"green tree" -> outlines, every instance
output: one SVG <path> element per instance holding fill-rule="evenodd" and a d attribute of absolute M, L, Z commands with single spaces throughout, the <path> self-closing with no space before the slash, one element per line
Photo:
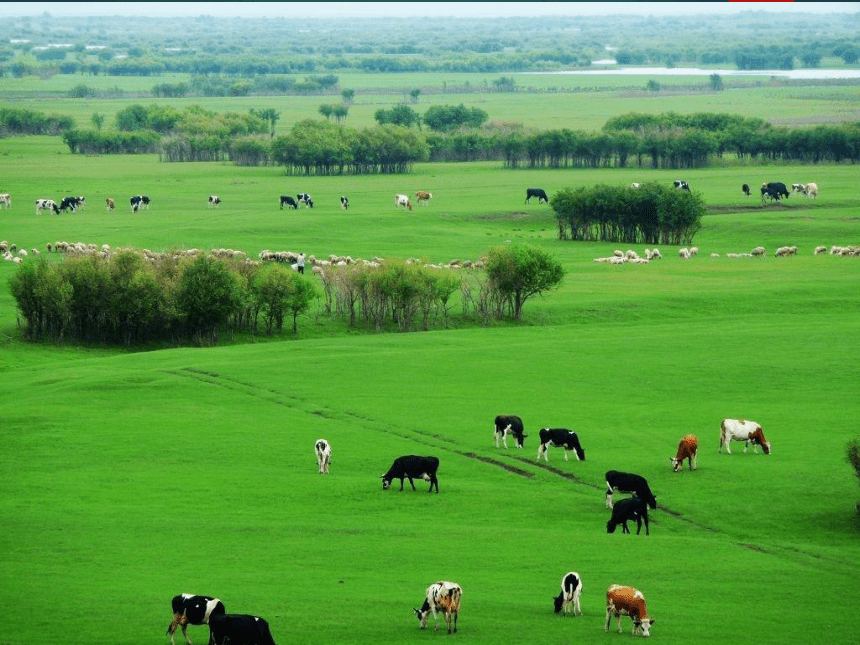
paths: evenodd
<path fill-rule="evenodd" d="M 660 88 L 660 83 L 652 79 L 647 82 L 646 86 L 646 90 L 654 92 L 659 92 Z"/>
<path fill-rule="evenodd" d="M 118 112 L 115 118 L 117 129 L 125 131 L 132 131 L 144 129 L 148 128 L 148 114 L 146 108 L 138 104 L 134 104 Z"/>
<path fill-rule="evenodd" d="M 281 330 L 285 316 L 288 310 L 293 288 L 293 270 L 273 264 L 266 267 L 257 274 L 254 284 L 254 292 L 257 305 L 264 318 L 267 334 L 272 334 L 274 329 Z"/>
<path fill-rule="evenodd" d="M 349 109 L 347 105 L 335 105 L 332 110 L 332 114 L 335 118 L 336 122 L 339 123 L 347 117 Z"/>
<path fill-rule="evenodd" d="M 417 88 L 410 91 L 409 95 L 413 104 L 417 104 L 421 93 L 420 89 Z"/>
<path fill-rule="evenodd" d="M 564 279 L 564 269 L 560 262 L 544 250 L 527 245 L 510 245 L 498 246 L 490 250 L 485 268 L 491 288 L 500 295 L 513 319 L 520 320 L 524 303 L 531 297 L 558 287 Z"/>
<path fill-rule="evenodd" d="M 335 107 L 329 104 L 325 104 L 318 107 L 318 112 L 322 115 L 328 120 L 332 117 L 334 108 Z"/>
<path fill-rule="evenodd" d="M 355 89 L 345 89 L 341 91 L 341 95 L 344 103 L 348 104 L 352 104 L 354 100 L 355 94 Z"/>
<path fill-rule="evenodd" d="M 710 75 L 709 79 L 711 87 L 714 91 L 722 91 L 724 86 L 722 78 L 719 74 L 715 73 Z"/>
<path fill-rule="evenodd" d="M 91 116 L 91 121 L 97 130 L 101 131 L 103 125 L 105 120 L 105 116 L 101 114 L 95 113 Z"/>
<path fill-rule="evenodd" d="M 235 281 L 225 264 L 209 256 L 201 256 L 187 267 L 180 278 L 177 307 L 185 323 L 188 335 L 201 341 L 217 342 L 218 329 L 237 311 L 241 303 Z"/>
<path fill-rule="evenodd" d="M 466 108 L 462 103 L 458 106 L 431 106 L 424 114 L 422 122 L 435 131 L 442 132 L 449 132 L 463 126 L 478 128 L 489 118 L 487 112 L 478 108 Z"/>
<path fill-rule="evenodd" d="M 281 113 L 273 108 L 268 108 L 260 110 L 251 109 L 250 114 L 259 118 L 266 122 L 268 122 L 270 126 L 270 138 L 274 137 L 276 123 L 280 118 Z"/>

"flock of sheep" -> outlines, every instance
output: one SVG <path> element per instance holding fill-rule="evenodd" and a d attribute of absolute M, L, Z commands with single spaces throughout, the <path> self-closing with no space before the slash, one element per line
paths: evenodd
<path fill-rule="evenodd" d="M 646 249 L 642 258 L 633 250 L 622 251 L 616 249 L 611 256 L 594 258 L 592 262 L 616 265 L 627 263 L 640 264 L 647 264 L 656 259 L 663 259 L 659 249 Z M 851 256 L 860 257 L 860 246 L 841 246 L 833 245 L 828 254 L 846 257 Z M 749 252 L 738 253 L 731 252 L 724 255 L 728 258 L 755 257 L 766 257 L 766 249 L 762 246 L 757 246 Z M 777 248 L 773 257 L 786 257 L 798 254 L 798 246 L 783 246 Z M 687 248 L 680 248 L 678 252 L 680 258 L 686 260 L 698 255 L 699 249 L 694 246 Z M 814 255 L 822 255 L 828 253 L 826 246 L 817 246 L 814 250 Z M 717 253 L 711 253 L 709 257 L 714 258 L 722 257 Z"/>

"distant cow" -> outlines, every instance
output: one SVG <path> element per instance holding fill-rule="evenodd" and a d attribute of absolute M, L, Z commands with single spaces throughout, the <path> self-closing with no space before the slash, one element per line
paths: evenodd
<path fill-rule="evenodd" d="M 341 208 L 345 210 L 348 210 L 349 206 L 349 201 L 347 197 L 345 196 L 341 196 L 340 199 Z"/>
<path fill-rule="evenodd" d="M 683 190 L 690 191 L 690 189 L 689 185 L 686 181 L 680 180 L 675 180 L 673 183 L 674 187 L 677 189 Z"/>
<path fill-rule="evenodd" d="M 754 454 L 757 454 L 757 446 L 761 445 L 765 454 L 768 455 L 771 453 L 771 443 L 766 440 L 763 431 L 762 426 L 756 422 L 740 419 L 724 419 L 721 423 L 721 429 L 720 444 L 718 452 L 722 452 L 724 445 L 728 454 L 731 454 L 730 445 L 730 441 L 745 441 L 744 454 L 751 443 L 753 446 Z"/>
<path fill-rule="evenodd" d="M 810 198 L 816 198 L 818 194 L 818 189 L 817 184 L 813 183 L 806 184 L 792 184 L 792 193 L 801 193 Z"/>
<path fill-rule="evenodd" d="M 210 644 L 219 645 L 275 645 L 269 626 L 266 620 L 258 616 L 244 614 L 222 614 L 211 616 L 209 623 L 210 627 Z"/>
<path fill-rule="evenodd" d="M 429 200 L 433 197 L 432 193 L 424 191 L 417 191 L 415 194 L 416 202 L 425 206 L 428 205 Z"/>
<path fill-rule="evenodd" d="M 621 616 L 629 616 L 633 622 L 633 635 L 640 634 L 644 637 L 650 637 L 650 628 L 656 621 L 648 615 L 644 595 L 638 590 L 632 587 L 613 584 L 608 588 L 606 598 L 606 614 L 605 631 L 608 632 L 612 616 L 616 618 L 619 633 L 622 633 L 621 622 Z"/>
<path fill-rule="evenodd" d="M 67 196 L 62 199 L 58 209 L 62 212 L 66 212 L 68 209 L 74 212 L 84 205 L 85 201 L 85 197 L 71 196 Z"/>
<path fill-rule="evenodd" d="M 626 523 L 629 521 L 636 521 L 637 527 L 637 535 L 641 534 L 640 533 L 643 521 L 646 529 L 646 535 L 649 535 L 649 530 L 648 509 L 646 503 L 639 498 L 633 497 L 618 501 L 613 507 L 611 517 L 607 524 L 607 533 L 611 534 L 614 533 L 618 525 L 622 524 L 622 533 L 631 533 Z"/>
<path fill-rule="evenodd" d="M 682 468 L 684 459 L 687 459 L 690 470 L 695 470 L 697 467 L 697 459 L 698 441 L 695 435 L 690 434 L 684 437 L 679 444 L 677 453 L 675 457 L 669 458 L 672 464 L 675 472 L 677 472 Z"/>
<path fill-rule="evenodd" d="M 605 473 L 607 486 L 606 499 L 606 504 L 609 508 L 613 508 L 612 497 L 614 491 L 629 493 L 633 494 L 653 509 L 656 509 L 656 498 L 652 493 L 646 479 L 639 475 L 611 470 Z"/>
<path fill-rule="evenodd" d="M 632 188 L 637 189 L 641 187 L 641 184 L 636 182 L 633 182 L 631 185 Z"/>
<path fill-rule="evenodd" d="M 173 613 L 173 621 L 169 624 L 167 632 L 171 637 L 171 645 L 175 645 L 175 633 L 177 626 L 181 626 L 187 645 L 192 645 L 186 633 L 188 624 L 195 625 L 209 624 L 211 617 L 225 614 L 225 607 L 219 599 L 207 596 L 188 594 L 174 596 L 171 602 Z"/>
<path fill-rule="evenodd" d="M 442 610 L 449 635 L 456 632 L 462 594 L 462 590 L 459 584 L 447 581 L 440 581 L 427 588 L 424 602 L 421 608 L 413 608 L 414 612 L 420 623 L 420 629 L 426 628 L 428 613 L 433 612 L 435 630 L 439 629 L 437 612 Z"/>
<path fill-rule="evenodd" d="M 331 448 L 329 443 L 324 439 L 318 439 L 315 443 L 315 452 L 317 459 L 320 474 L 328 474 L 331 454 Z"/>
<path fill-rule="evenodd" d="M 504 446 L 507 450 L 506 435 L 513 435 L 517 443 L 517 448 L 522 448 L 525 438 L 523 422 L 520 417 L 513 415 L 498 415 L 494 421 L 494 439 L 495 447 L 499 448 L 499 438 L 501 437 Z"/>
<path fill-rule="evenodd" d="M 2 193 L 4 194 L 0 194 L 0 206 L 11 209 L 11 194 L 7 193 Z"/>
<path fill-rule="evenodd" d="M 44 210 L 53 210 L 54 214 L 59 214 L 59 209 L 55 201 L 51 199 L 38 199 L 35 201 L 36 209 L 36 214 L 38 215 Z"/>
<path fill-rule="evenodd" d="M 742 192 L 747 196 L 745 197 L 750 197 L 751 193 L 750 188 L 748 184 L 743 184 L 742 187 Z"/>
<path fill-rule="evenodd" d="M 305 193 L 301 193 L 296 196 L 299 203 L 304 204 L 308 208 L 313 208 L 313 204 L 314 204 L 313 200 L 309 194 Z"/>
<path fill-rule="evenodd" d="M 222 201 L 220 197 L 216 195 L 210 195 L 208 199 L 208 204 L 210 207 L 217 208 L 217 207 L 221 202 Z"/>
<path fill-rule="evenodd" d="M 413 489 L 416 490 L 413 479 L 423 479 L 431 483 L 428 492 L 432 492 L 435 484 L 437 495 L 439 491 L 437 474 L 439 459 L 433 456 L 421 456 L 410 455 L 397 457 L 386 474 L 382 475 L 383 490 L 387 490 L 390 486 L 394 479 L 401 479 L 401 492 L 404 486 L 404 479 L 408 479 Z"/>
<path fill-rule="evenodd" d="M 567 451 L 573 450 L 577 460 L 585 461 L 585 451 L 581 446 L 578 437 L 576 433 L 566 429 L 558 429 L 544 428 L 539 431 L 540 439 L 540 444 L 537 459 L 539 461 L 542 454 L 548 463 L 548 447 L 563 447 L 565 460 L 568 461 Z"/>
<path fill-rule="evenodd" d="M 283 209 L 285 205 L 296 210 L 298 206 L 297 203 L 293 197 L 286 195 L 280 195 L 280 209 Z"/>
<path fill-rule="evenodd" d="M 539 203 L 548 203 L 548 198 L 546 193 L 543 189 L 537 188 L 527 188 L 527 194 L 525 202 L 526 204 L 530 204 L 530 199 L 534 197 L 539 199 Z"/>
<path fill-rule="evenodd" d="M 143 195 L 138 195 L 130 198 L 130 202 L 131 208 L 133 213 L 143 208 L 148 209 L 150 202 L 150 197 Z"/>
<path fill-rule="evenodd" d="M 115 206 L 115 200 L 111 198 L 106 198 L 105 202 L 107 211 L 111 211 L 114 210 Z"/>
<path fill-rule="evenodd" d="M 771 182 L 769 183 L 763 183 L 761 187 L 761 199 L 764 204 L 766 197 L 779 202 L 782 197 L 789 198 L 789 193 L 784 183 L 778 182 Z"/>
<path fill-rule="evenodd" d="M 554 612 L 559 613 L 563 611 L 563 615 L 567 615 L 570 613 L 572 604 L 574 616 L 582 614 L 580 602 L 580 598 L 583 587 L 581 578 L 577 572 L 571 571 L 563 576 L 561 580 L 561 592 L 559 596 L 553 597 L 554 605 Z"/>
<path fill-rule="evenodd" d="M 413 207 L 409 200 L 408 196 L 403 194 L 396 194 L 394 201 L 395 205 L 395 209 L 402 206 L 411 211 L 413 210 Z"/>

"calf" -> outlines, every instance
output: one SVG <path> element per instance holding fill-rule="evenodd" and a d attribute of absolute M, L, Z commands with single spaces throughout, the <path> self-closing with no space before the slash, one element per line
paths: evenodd
<path fill-rule="evenodd" d="M 750 197 L 751 193 L 750 188 L 748 184 L 743 184 L 742 187 L 742 192 L 747 196 L 745 197 Z"/>
<path fill-rule="evenodd" d="M 60 211 L 55 201 L 50 199 L 37 199 L 35 202 L 36 210 L 36 214 L 39 215 L 42 210 L 53 210 L 54 214 L 59 214 Z"/>
<path fill-rule="evenodd" d="M 672 183 L 676 189 L 685 190 L 689 192 L 690 190 L 689 184 L 685 181 L 681 180 L 676 180 Z"/>
<path fill-rule="evenodd" d="M 438 610 L 443 611 L 448 633 L 456 633 L 459 612 L 462 594 L 462 590 L 459 584 L 447 581 L 440 581 L 427 588 L 424 602 L 421 608 L 413 608 L 414 612 L 420 623 L 421 630 L 426 627 L 428 614 L 432 611 L 434 619 L 434 629 L 438 632 Z"/>
<path fill-rule="evenodd" d="M 517 448 L 523 448 L 524 439 L 529 435 L 524 435 L 524 428 L 523 423 L 520 417 L 512 415 L 498 415 L 494 421 L 494 439 L 495 447 L 499 448 L 499 438 L 501 437 L 504 446 L 507 450 L 506 435 L 513 435 L 517 443 Z"/>
<path fill-rule="evenodd" d="M 728 454 L 731 454 L 730 445 L 730 441 L 745 441 L 744 454 L 751 443 L 753 446 L 754 454 L 757 454 L 757 446 L 762 446 L 764 453 L 768 456 L 771 452 L 771 444 L 764 437 L 762 426 L 756 422 L 740 419 L 724 419 L 721 423 L 721 428 L 720 443 L 718 452 L 721 453 L 724 445 Z"/>
<path fill-rule="evenodd" d="M 313 201 L 310 195 L 306 193 L 301 193 L 296 196 L 299 203 L 304 204 L 308 208 L 313 208 Z"/>
<path fill-rule="evenodd" d="M 348 210 L 349 206 L 349 201 L 347 197 L 345 196 L 341 196 L 340 199 L 341 209 L 346 210 Z"/>
<path fill-rule="evenodd" d="M 610 470 L 605 475 L 607 485 L 606 500 L 607 507 L 612 508 L 612 497 L 614 491 L 630 493 L 637 497 L 653 509 L 656 509 L 656 498 L 652 493 L 646 479 L 644 477 L 634 474 Z"/>
<path fill-rule="evenodd" d="M 207 596 L 187 594 L 174 596 L 171 602 L 173 613 L 173 621 L 169 624 L 167 632 L 171 637 L 171 645 L 175 645 L 174 637 L 177 626 L 181 626 L 187 645 L 192 645 L 187 635 L 187 625 L 201 625 L 208 624 L 211 617 L 225 614 L 225 607 L 219 599 Z"/>
<path fill-rule="evenodd" d="M 317 459 L 320 474 L 328 474 L 331 454 L 331 448 L 329 443 L 324 439 L 318 439 L 315 444 L 315 452 Z"/>
<path fill-rule="evenodd" d="M 133 213 L 143 208 L 148 209 L 150 202 L 150 197 L 143 195 L 138 195 L 130 198 L 130 202 L 131 208 Z"/>
<path fill-rule="evenodd" d="M 558 429 L 544 428 L 539 431 L 540 439 L 540 444 L 537 457 L 538 462 L 542 454 L 548 463 L 548 446 L 564 447 L 564 453 L 565 461 L 568 461 L 567 451 L 573 450 L 577 460 L 585 461 L 585 451 L 581 446 L 576 433 L 565 429 Z"/>
<path fill-rule="evenodd" d="M 395 209 L 402 206 L 411 211 L 413 210 L 412 204 L 411 204 L 407 195 L 401 194 L 396 194 L 394 201 L 395 205 Z"/>
<path fill-rule="evenodd" d="M 432 492 L 435 484 L 437 495 L 439 491 L 438 485 L 437 472 L 439 464 L 439 458 L 432 456 L 418 456 L 410 455 L 397 457 L 387 472 L 382 477 L 383 490 L 388 490 L 393 480 L 399 478 L 401 482 L 400 492 L 404 486 L 404 479 L 408 479 L 413 489 L 416 490 L 413 479 L 418 478 L 431 482 L 428 492 Z"/>
<path fill-rule="evenodd" d="M 417 203 L 426 206 L 430 200 L 434 196 L 430 193 L 425 191 L 417 191 L 415 194 Z"/>
<path fill-rule="evenodd" d="M 640 634 L 644 637 L 650 637 L 650 628 L 656 621 L 648 615 L 644 595 L 638 590 L 632 587 L 613 584 L 608 588 L 606 596 L 606 614 L 605 631 L 608 632 L 612 616 L 614 615 L 616 619 L 619 633 L 622 633 L 621 622 L 621 616 L 630 616 L 633 622 L 633 635 Z"/>
<path fill-rule="evenodd" d="M 280 209 L 283 210 L 285 205 L 293 209 L 297 209 L 297 202 L 291 196 L 285 195 L 280 195 Z"/>
<path fill-rule="evenodd" d="M 558 596 L 553 598 L 554 606 L 554 612 L 559 613 L 563 611 L 565 616 L 570 614 L 572 604 L 574 616 L 582 614 L 580 603 L 580 598 L 583 586 L 582 581 L 578 573 L 572 571 L 564 575 L 561 581 L 561 592 Z"/>
<path fill-rule="evenodd" d="M 0 195 L 0 206 L 11 209 L 11 194 L 5 193 Z"/>
<path fill-rule="evenodd" d="M 611 518 L 607 523 L 607 533 L 614 534 L 618 524 L 622 524 L 622 533 L 631 533 L 627 525 L 627 521 L 635 520 L 637 524 L 637 535 L 641 534 L 640 533 L 643 521 L 646 529 L 646 535 L 649 535 L 649 525 L 647 504 L 637 497 L 622 499 L 612 508 Z"/>
<path fill-rule="evenodd" d="M 677 453 L 675 457 L 669 458 L 672 464 L 675 472 L 677 472 L 682 468 L 684 459 L 687 459 L 690 470 L 695 470 L 697 467 L 697 457 L 698 441 L 695 435 L 690 434 L 684 437 L 679 444 Z"/>
<path fill-rule="evenodd" d="M 258 616 L 237 614 L 219 614 L 211 617 L 209 622 L 210 628 L 210 645 L 275 645 L 269 626 L 266 620 Z"/>
<path fill-rule="evenodd" d="M 221 202 L 222 201 L 220 197 L 216 195 L 210 195 L 208 199 L 208 203 L 209 207 L 217 208 L 217 207 Z"/>
<path fill-rule="evenodd" d="M 543 189 L 537 188 L 527 188 L 527 194 L 525 202 L 526 204 L 530 204 L 530 199 L 534 197 L 539 199 L 539 203 L 548 203 L 548 198 L 546 193 Z"/>
<path fill-rule="evenodd" d="M 106 204 L 106 211 L 110 211 L 114 210 L 115 206 L 115 200 L 111 198 L 106 198 L 105 202 Z"/>

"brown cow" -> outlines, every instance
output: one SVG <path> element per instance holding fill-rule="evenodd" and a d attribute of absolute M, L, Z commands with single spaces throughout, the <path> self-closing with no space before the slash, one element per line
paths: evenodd
<path fill-rule="evenodd" d="M 415 194 L 417 203 L 426 206 L 429 201 L 433 197 L 432 193 L 424 191 L 417 191 Z"/>
<path fill-rule="evenodd" d="M 111 198 L 106 198 L 105 202 L 106 204 L 106 211 L 110 211 L 114 210 L 115 206 L 115 200 Z"/>
<path fill-rule="evenodd" d="M 676 456 L 670 459 L 674 468 L 674 472 L 678 472 L 682 467 L 684 459 L 687 459 L 690 470 L 695 470 L 697 467 L 697 459 L 698 441 L 695 435 L 690 434 L 684 437 L 679 444 Z"/>
<path fill-rule="evenodd" d="M 648 615 L 644 595 L 638 590 L 632 587 L 613 584 L 608 588 L 606 598 L 606 614 L 605 631 L 608 632 L 612 616 L 616 618 L 619 633 L 622 633 L 621 616 L 630 616 L 633 622 L 633 635 L 640 634 L 645 637 L 650 637 L 650 627 L 656 621 Z"/>

